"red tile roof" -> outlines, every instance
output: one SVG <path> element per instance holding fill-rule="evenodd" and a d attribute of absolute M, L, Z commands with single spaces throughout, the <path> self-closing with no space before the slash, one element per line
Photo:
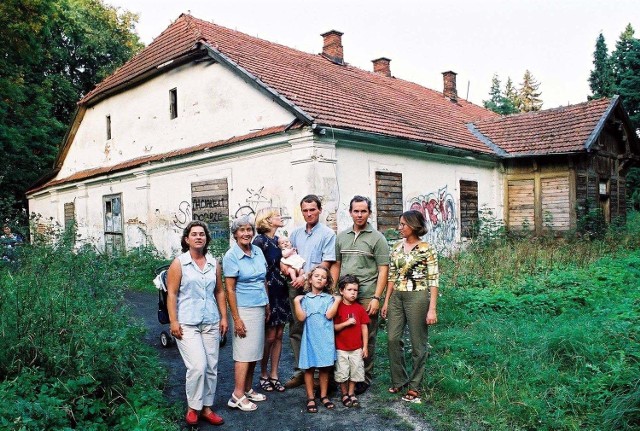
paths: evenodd
<path fill-rule="evenodd" d="M 89 169 L 73 173 L 68 177 L 52 180 L 37 186 L 27 191 L 28 196 L 29 195 L 52 186 L 79 181 L 86 179 L 127 170 L 149 163 L 156 162 L 163 162 L 167 160 L 190 155 L 199 152 L 238 142 L 284 133 L 288 130 L 298 129 L 302 126 L 298 121 L 291 125 L 285 125 L 267 128 L 241 136 L 236 136 L 223 140 L 201 144 L 190 147 L 159 154 L 140 157 L 111 166 Z"/>
<path fill-rule="evenodd" d="M 81 100 L 80 104 L 88 105 L 105 94 L 156 70 L 161 65 L 169 61 L 197 51 L 196 43 L 200 42 L 212 48 L 255 77 L 272 90 L 306 113 L 316 123 L 333 127 L 366 132 L 437 144 L 444 146 L 490 154 L 494 152 L 467 129 L 466 124 L 484 118 L 494 118 L 497 114 L 461 99 L 453 103 L 441 93 L 404 80 L 380 75 L 347 65 L 337 65 L 318 54 L 310 54 L 254 37 L 186 15 L 182 15 L 140 53 L 97 86 Z"/>
<path fill-rule="evenodd" d="M 605 98 L 548 110 L 482 120 L 474 122 L 473 127 L 494 144 L 506 152 L 503 156 L 514 156 L 537 155 L 578 152 L 585 150 L 587 145 L 593 141 L 593 137 L 600 131 L 599 125 L 603 122 L 618 102 L 618 97 L 611 99 Z"/>

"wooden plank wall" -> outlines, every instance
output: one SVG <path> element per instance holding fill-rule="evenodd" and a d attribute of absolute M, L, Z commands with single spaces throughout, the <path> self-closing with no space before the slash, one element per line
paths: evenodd
<path fill-rule="evenodd" d="M 75 202 L 68 202 L 64 204 L 64 227 L 67 228 L 73 224 L 75 223 Z"/>
<path fill-rule="evenodd" d="M 570 208 L 569 177 L 559 177 L 541 178 L 541 199 L 543 223 L 543 229 L 550 229 L 556 231 L 568 231 L 571 225 L 570 220 Z"/>
<path fill-rule="evenodd" d="M 521 230 L 525 227 L 531 230 L 535 228 L 534 205 L 534 179 L 525 179 L 521 180 L 508 180 L 508 228 L 516 230 Z"/>
<path fill-rule="evenodd" d="M 478 185 L 477 181 L 472 181 L 460 180 L 460 213 L 461 235 L 463 237 L 469 238 L 473 237 L 474 230 L 478 220 Z"/>
<path fill-rule="evenodd" d="M 213 238 L 229 238 L 230 234 L 229 217 L 229 200 L 227 178 L 191 183 L 192 205 L 192 209 L 193 219 L 206 222 Z"/>
<path fill-rule="evenodd" d="M 375 172 L 376 184 L 376 213 L 377 229 L 384 234 L 388 229 L 397 229 L 399 216 L 403 213 L 402 177 L 402 173 L 382 172 Z"/>

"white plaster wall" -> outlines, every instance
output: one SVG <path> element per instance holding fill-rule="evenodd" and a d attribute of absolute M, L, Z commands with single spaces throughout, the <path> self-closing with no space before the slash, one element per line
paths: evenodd
<path fill-rule="evenodd" d="M 405 156 L 367 151 L 342 146 L 337 143 L 337 174 L 339 207 L 337 217 L 339 230 L 345 229 L 353 224 L 348 212 L 350 199 L 357 194 L 363 195 L 372 199 L 372 215 L 370 219 L 373 225 L 376 226 L 375 198 L 376 194 L 375 171 L 402 173 L 404 211 L 410 209 L 413 198 L 426 196 L 433 192 L 444 192 L 451 195 L 455 206 L 457 224 L 456 241 L 460 241 L 459 226 L 459 180 L 478 181 L 478 198 L 479 208 L 486 206 L 496 210 L 496 214 L 502 214 L 502 181 L 496 165 L 479 163 L 476 167 L 474 161 L 460 158 L 423 155 L 415 153 Z M 453 244 L 442 244 L 443 247 L 449 247 Z"/>
<path fill-rule="evenodd" d="M 225 66 L 209 62 L 184 64 L 123 93 L 117 94 L 87 109 L 58 177 L 63 178 L 75 172 L 87 169 L 112 165 L 135 158 L 247 134 L 262 128 L 287 124 L 295 118 L 290 113 L 241 79 Z M 177 87 L 178 101 L 178 117 L 170 120 L 169 109 L 169 91 Z M 107 140 L 106 129 L 106 116 L 111 115 L 112 139 Z"/>

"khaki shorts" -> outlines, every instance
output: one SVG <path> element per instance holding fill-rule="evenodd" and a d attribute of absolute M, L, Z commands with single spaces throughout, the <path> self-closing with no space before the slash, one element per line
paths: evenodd
<path fill-rule="evenodd" d="M 357 382 L 362 382 L 365 380 L 364 365 L 364 361 L 362 357 L 362 349 L 358 349 L 353 351 L 349 351 L 337 350 L 337 358 L 334 377 L 336 382 L 341 383 L 348 381 Z"/>

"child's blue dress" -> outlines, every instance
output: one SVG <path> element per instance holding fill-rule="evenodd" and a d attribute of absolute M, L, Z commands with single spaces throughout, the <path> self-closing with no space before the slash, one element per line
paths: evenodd
<path fill-rule="evenodd" d="M 300 305 L 307 315 L 302 336 L 299 363 L 299 369 L 308 369 L 312 367 L 325 367 L 334 366 L 336 355 L 333 320 L 326 318 L 326 312 L 334 304 L 334 298 L 329 294 L 324 292 L 318 295 L 311 293 L 307 293 L 302 300 Z"/>

